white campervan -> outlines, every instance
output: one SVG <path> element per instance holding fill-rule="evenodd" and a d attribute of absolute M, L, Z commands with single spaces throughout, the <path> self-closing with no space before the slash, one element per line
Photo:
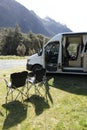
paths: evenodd
<path fill-rule="evenodd" d="M 28 58 L 26 66 L 27 68 L 27 70 L 34 70 L 38 68 L 42 67 L 46 68 L 46 71 L 50 73 L 61 73 L 78 74 L 87 74 L 87 32 L 80 32 L 76 33 L 72 32 L 67 32 L 69 33 L 61 33 L 55 36 L 44 45 L 42 50 L 41 50 L 36 54 L 33 55 Z"/>

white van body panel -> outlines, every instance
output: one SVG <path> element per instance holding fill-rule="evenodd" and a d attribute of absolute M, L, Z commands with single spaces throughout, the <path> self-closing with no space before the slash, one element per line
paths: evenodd
<path fill-rule="evenodd" d="M 30 58 L 26 61 L 30 64 L 33 65 L 39 63 L 37 64 L 43 65 L 42 58 L 42 56 L 38 56 L 37 52 L 36 54 L 35 54 L 31 56 L 28 57 Z"/>

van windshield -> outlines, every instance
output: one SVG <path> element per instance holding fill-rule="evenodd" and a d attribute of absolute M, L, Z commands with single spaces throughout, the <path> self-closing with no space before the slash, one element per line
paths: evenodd
<path fill-rule="evenodd" d="M 52 42 L 54 43 L 49 43 L 45 48 L 45 55 L 47 53 L 58 54 L 59 42 Z"/>

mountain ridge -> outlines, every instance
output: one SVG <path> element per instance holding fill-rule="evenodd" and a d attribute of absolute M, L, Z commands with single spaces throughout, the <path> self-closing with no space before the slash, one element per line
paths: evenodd
<path fill-rule="evenodd" d="M 28 33 L 30 31 L 35 32 L 33 33 L 38 33 L 48 36 L 52 36 L 60 32 L 69 32 L 72 30 L 70 29 L 66 26 L 61 24 L 50 18 L 47 18 L 51 21 L 46 21 L 46 19 L 41 19 L 35 12 L 31 10 L 31 11 L 22 5 L 18 2 L 14 0 L 0 0 L 0 27 L 15 27 L 16 24 L 18 24 L 23 32 Z"/>

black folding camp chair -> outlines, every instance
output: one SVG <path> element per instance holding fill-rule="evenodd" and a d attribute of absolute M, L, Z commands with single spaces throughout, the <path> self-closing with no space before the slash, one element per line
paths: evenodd
<path fill-rule="evenodd" d="M 34 85 L 35 90 L 35 94 L 38 94 L 42 96 L 44 94 L 41 94 L 45 92 L 46 95 L 46 84 L 47 80 L 46 75 L 46 69 L 42 68 L 40 69 L 38 69 L 32 72 L 28 73 L 27 82 L 27 93 L 28 95 L 30 90 Z M 44 92 L 41 93 L 42 90 L 41 89 L 45 90 L 44 91 Z"/>
<path fill-rule="evenodd" d="M 10 99 L 15 100 L 16 100 L 21 93 L 22 98 L 23 100 L 23 96 L 26 96 L 26 93 L 24 93 L 24 88 L 26 88 L 26 80 L 28 73 L 27 71 L 24 71 L 20 72 L 12 73 L 10 76 L 10 82 L 7 81 L 7 79 L 4 79 L 6 83 L 7 92 L 6 97 L 6 102 L 7 104 L 8 97 L 10 94 L 12 98 Z M 18 93 L 15 93 L 15 95 L 13 95 L 15 89 L 16 90 L 17 90 Z"/>

